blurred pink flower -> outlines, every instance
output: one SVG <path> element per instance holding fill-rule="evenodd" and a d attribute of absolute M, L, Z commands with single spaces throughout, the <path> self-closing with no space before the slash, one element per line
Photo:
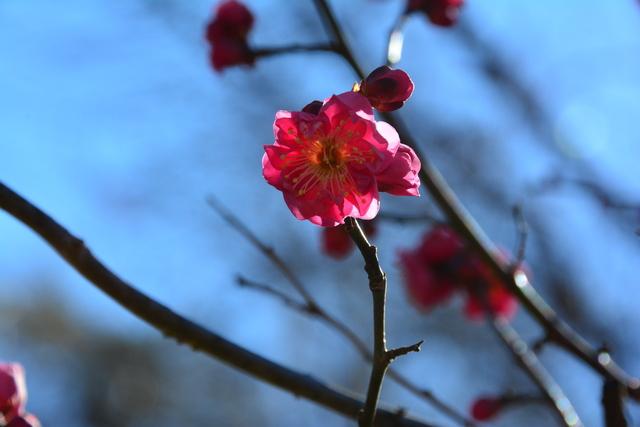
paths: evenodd
<path fill-rule="evenodd" d="M 34 416 L 30 414 L 26 414 L 23 416 L 18 416 L 12 419 L 5 427 L 41 427 L 39 420 Z"/>
<path fill-rule="evenodd" d="M 262 160 L 263 174 L 267 182 L 283 192 L 285 202 L 296 218 L 324 226 L 335 226 L 343 223 L 346 217 L 373 219 L 379 211 L 379 190 L 400 195 L 419 196 L 417 171 L 421 164 L 411 149 L 400 143 L 397 131 L 387 123 L 374 120 L 372 107 L 366 97 L 354 92 L 348 92 L 325 99 L 317 113 L 278 111 L 274 125 L 275 143 L 265 147 L 265 154 Z M 379 189 L 378 178 L 383 186 Z"/>
<path fill-rule="evenodd" d="M 456 292 L 463 293 L 466 297 L 464 312 L 469 319 L 476 320 L 482 319 L 486 312 L 485 301 L 495 315 L 506 318 L 513 317 L 517 307 L 517 300 L 486 264 L 478 256 L 466 249 L 463 241 L 452 228 L 446 225 L 438 225 L 426 234 L 419 246 L 412 250 L 399 252 L 400 265 L 403 271 L 410 301 L 423 311 L 448 300 Z"/>
<path fill-rule="evenodd" d="M 27 394 L 24 371 L 22 365 L 15 363 L 0 363 L 0 413 L 4 418 L 8 422 L 23 412 L 27 398 Z"/>

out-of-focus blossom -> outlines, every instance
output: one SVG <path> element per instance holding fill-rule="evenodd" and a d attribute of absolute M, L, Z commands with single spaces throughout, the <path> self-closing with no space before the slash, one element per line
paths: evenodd
<path fill-rule="evenodd" d="M 22 416 L 18 416 L 14 418 L 8 423 L 6 427 L 41 427 L 39 420 L 34 416 L 30 414 L 26 414 Z"/>
<path fill-rule="evenodd" d="M 517 301 L 514 295 L 504 286 L 502 282 L 493 272 L 488 265 L 481 260 L 476 254 L 470 254 L 464 261 L 461 266 L 459 272 L 462 281 L 469 284 L 467 287 L 468 291 L 468 296 L 465 306 L 465 313 L 470 319 L 479 320 L 484 316 L 485 311 L 485 304 L 488 304 L 493 312 L 505 318 L 510 318 L 514 315 L 517 308 Z M 509 258 L 507 253 L 502 252 L 498 255 L 505 259 Z"/>
<path fill-rule="evenodd" d="M 407 4 L 407 13 L 420 12 L 424 13 L 432 23 L 439 26 L 448 27 L 454 25 L 457 21 L 459 15 L 460 9 L 464 5 L 464 0 L 409 0 Z"/>
<path fill-rule="evenodd" d="M 340 259 L 345 257 L 350 254 L 355 247 L 353 241 L 345 229 L 344 225 L 339 225 L 335 227 L 324 227 L 321 232 L 321 239 L 322 249 L 325 254 L 336 259 Z M 377 228 L 375 224 L 375 220 L 371 221 L 361 221 L 362 228 L 367 237 L 371 237 L 375 235 Z"/>
<path fill-rule="evenodd" d="M 402 70 L 396 69 L 395 70 L 385 65 L 377 68 L 372 72 L 363 80 L 359 83 L 359 91 L 368 98 L 372 106 L 376 109 L 383 112 L 392 111 L 401 108 L 411 95 L 415 86 L 408 74 Z"/>
<path fill-rule="evenodd" d="M 214 17 L 208 25 L 206 31 L 206 38 L 211 46 L 210 59 L 213 66 L 216 71 L 220 71 L 230 66 L 245 64 L 250 65 L 254 63 L 255 57 L 247 42 L 247 37 L 253 25 L 254 18 L 248 8 L 238 1 L 231 0 L 221 2 L 217 7 Z"/>
<path fill-rule="evenodd" d="M 400 143 L 397 131 L 387 123 L 374 120 L 372 107 L 367 98 L 356 92 L 347 92 L 325 100 L 317 113 L 281 111 L 277 113 L 274 125 L 275 143 L 265 147 L 265 154 L 262 160 L 263 174 L 268 183 L 283 192 L 285 202 L 296 218 L 310 221 L 315 224 L 332 227 L 343 223 L 346 217 L 373 219 L 379 211 L 379 191 L 388 191 L 394 194 L 419 196 L 419 181 L 417 177 L 419 162 L 411 149 Z M 378 178 L 383 186 L 379 190 Z"/>
<path fill-rule="evenodd" d="M 507 318 L 512 317 L 517 307 L 516 299 L 504 285 L 500 279 L 495 276 L 490 268 L 486 265 L 473 253 L 466 248 L 463 241 L 451 227 L 440 224 L 427 233 L 418 247 L 412 250 L 400 252 L 399 257 L 410 301 L 420 309 L 427 310 L 447 300 L 455 293 L 462 293 L 466 296 L 465 313 L 468 318 L 475 320 L 484 317 L 487 305 L 494 315 Z"/>
<path fill-rule="evenodd" d="M 473 403 L 470 411 L 473 418 L 478 421 L 487 421 L 495 417 L 503 408 L 503 399 L 489 396 L 487 396 L 476 399 Z"/>
<path fill-rule="evenodd" d="M 23 412 L 26 404 L 27 394 L 24 371 L 23 367 L 19 364 L 15 363 L 0 363 L 0 413 L 4 418 L 4 420 L 8 422 Z"/>

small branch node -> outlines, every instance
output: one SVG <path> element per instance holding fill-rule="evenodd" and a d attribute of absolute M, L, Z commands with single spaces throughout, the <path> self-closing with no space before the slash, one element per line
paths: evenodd
<path fill-rule="evenodd" d="M 388 350 L 385 354 L 385 358 L 387 361 L 387 363 L 391 363 L 395 359 L 402 356 L 406 355 L 412 352 L 420 352 L 422 343 L 423 344 L 424 340 L 420 340 L 420 341 L 414 344 L 407 346 L 399 347 L 394 349 Z"/>

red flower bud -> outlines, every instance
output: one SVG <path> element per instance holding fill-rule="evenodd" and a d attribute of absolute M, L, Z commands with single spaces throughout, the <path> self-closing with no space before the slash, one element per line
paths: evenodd
<path fill-rule="evenodd" d="M 216 71 L 220 71 L 227 67 L 242 64 L 251 65 L 254 63 L 255 57 L 246 40 L 249 32 L 252 28 L 254 19 L 248 8 L 239 2 L 234 0 L 228 0 L 219 4 L 214 17 L 207 27 L 205 36 L 212 48 L 210 56 L 211 63 Z"/>
<path fill-rule="evenodd" d="M 302 110 L 304 112 L 309 113 L 314 115 L 318 115 L 322 106 L 323 106 L 323 102 L 318 100 L 315 100 L 305 106 Z"/>
<path fill-rule="evenodd" d="M 409 0 L 407 4 L 406 13 L 421 12 L 425 14 L 432 23 L 439 26 L 448 27 L 456 23 L 459 15 L 459 10 L 463 5 L 465 0 Z"/>
<path fill-rule="evenodd" d="M 395 70 L 385 65 L 378 68 L 369 74 L 360 84 L 360 92 L 369 99 L 369 101 L 373 107 L 382 112 L 393 111 L 401 108 L 412 93 L 414 88 L 413 82 L 407 73 L 402 70 Z"/>
<path fill-rule="evenodd" d="M 480 421 L 486 421 L 491 419 L 497 415 L 501 411 L 503 407 L 503 403 L 502 399 L 493 397 L 482 397 L 475 400 L 471 408 L 471 414 L 474 419 Z"/>

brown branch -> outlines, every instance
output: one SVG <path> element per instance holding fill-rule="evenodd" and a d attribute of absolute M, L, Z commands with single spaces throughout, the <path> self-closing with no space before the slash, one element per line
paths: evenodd
<path fill-rule="evenodd" d="M 369 362 L 373 361 L 373 355 L 364 341 L 345 323 L 327 312 L 306 289 L 299 277 L 295 275 L 286 262 L 278 255 L 276 251 L 254 234 L 247 226 L 220 203 L 210 196 L 207 201 L 211 206 L 227 223 L 244 237 L 269 259 L 272 263 L 286 278 L 305 302 L 298 302 L 282 292 L 268 285 L 256 282 L 243 277 L 239 277 L 239 285 L 279 298 L 284 304 L 304 314 L 308 314 L 322 321 L 349 341 L 362 357 Z M 389 367 L 387 376 L 401 386 L 416 396 L 424 400 L 436 408 L 445 415 L 465 427 L 475 427 L 474 423 L 463 415 L 437 397 L 434 393 L 415 384 L 407 378 Z"/>
<path fill-rule="evenodd" d="M 363 403 L 354 396 L 334 389 L 310 376 L 296 372 L 245 349 L 229 341 L 198 324 L 183 317 L 139 291 L 121 279 L 100 262 L 90 251 L 81 240 L 74 236 L 45 213 L 0 182 L 0 208 L 20 221 L 50 244 L 53 248 L 71 267 L 124 308 L 165 335 L 190 346 L 194 350 L 203 352 L 223 362 L 256 378 L 351 418 L 357 418 Z M 419 427 L 429 427 L 428 423 L 404 416 L 399 408 L 379 411 L 377 426 L 394 427 L 406 426 Z"/>
<path fill-rule="evenodd" d="M 357 334 L 345 324 L 329 315 L 321 309 L 318 305 L 312 306 L 306 303 L 297 301 L 287 295 L 283 292 L 268 285 L 261 283 L 239 276 L 237 281 L 240 286 L 263 293 L 278 299 L 287 306 L 303 314 L 311 316 L 324 322 L 334 329 L 349 341 L 364 359 L 371 362 L 374 357 L 365 342 L 361 340 Z M 396 371 L 389 367 L 386 375 L 398 384 L 416 396 L 423 399 L 453 420 L 466 427 L 475 427 L 475 423 L 442 401 L 430 391 L 419 387 L 407 378 Z"/>
<path fill-rule="evenodd" d="M 346 230 L 349 234 L 361 253 L 365 262 L 365 267 L 373 300 L 373 326 L 374 338 L 372 367 L 367 396 L 359 421 L 359 427 L 369 427 L 374 425 L 378 401 L 385 375 L 389 366 L 394 359 L 410 352 L 418 352 L 423 341 L 410 346 L 388 350 L 386 344 L 385 320 L 386 292 L 387 278 L 379 263 L 377 255 L 377 248 L 369 243 L 357 220 L 353 218 L 346 218 L 345 223 Z"/>
<path fill-rule="evenodd" d="M 610 358 L 605 364 L 598 356 L 598 351 L 561 319 L 531 285 L 526 275 L 517 271 L 513 272 L 511 266 L 499 257 L 499 251 L 462 204 L 437 169 L 425 155 L 399 118 L 388 113 L 381 113 L 382 117 L 396 129 L 402 141 L 413 148 L 423 164 L 418 176 L 455 229 L 471 246 L 483 260 L 517 297 L 520 302 L 545 330 L 553 342 L 557 344 L 581 360 L 605 378 L 610 378 L 624 386 L 631 397 L 640 402 L 640 380 L 628 375 Z M 341 28 L 337 22 L 326 0 L 314 0 L 323 21 L 340 48 L 339 51 L 360 79 L 365 79 L 364 72 L 347 44 Z"/>

